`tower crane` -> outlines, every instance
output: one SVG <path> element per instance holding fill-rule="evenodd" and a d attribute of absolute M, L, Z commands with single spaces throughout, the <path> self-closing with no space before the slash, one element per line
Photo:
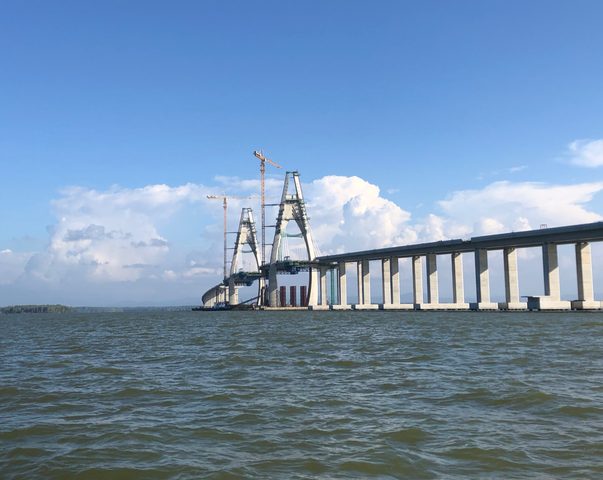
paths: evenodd
<path fill-rule="evenodd" d="M 223 267 L 224 281 L 228 277 L 227 272 L 227 221 L 228 199 L 250 199 L 254 197 L 248 196 L 241 196 L 227 195 L 223 194 L 221 195 L 207 195 L 207 199 L 214 200 L 222 200 L 223 204 L 223 227 L 224 231 L 223 235 L 224 249 L 224 263 Z"/>
<path fill-rule="evenodd" d="M 265 168 L 265 164 L 268 163 L 273 166 L 277 168 L 282 168 L 282 166 L 264 156 L 261 150 L 259 151 L 254 151 L 254 156 L 260 160 L 261 188 L 261 223 L 262 237 L 261 260 L 261 264 L 264 264 L 266 256 L 265 255 L 265 248 L 266 244 L 265 235 Z"/>

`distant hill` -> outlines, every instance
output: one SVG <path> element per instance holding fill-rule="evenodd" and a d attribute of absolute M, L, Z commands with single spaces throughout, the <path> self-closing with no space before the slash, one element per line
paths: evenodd
<path fill-rule="evenodd" d="M 14 305 L 0 308 L 0 312 L 6 314 L 31 313 L 64 313 L 71 312 L 73 308 L 63 305 Z"/>

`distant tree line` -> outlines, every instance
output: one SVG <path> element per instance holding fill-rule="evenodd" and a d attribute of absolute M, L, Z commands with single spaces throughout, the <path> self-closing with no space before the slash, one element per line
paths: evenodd
<path fill-rule="evenodd" d="M 69 312 L 78 313 L 111 313 L 134 312 L 142 312 L 165 311 L 170 312 L 191 311 L 192 306 L 169 306 L 159 307 L 155 306 L 151 307 L 72 307 L 56 304 L 58 305 L 19 305 L 0 307 L 0 314 L 31 313 L 65 313 Z"/>
<path fill-rule="evenodd" d="M 5 314 L 28 313 L 66 313 L 72 311 L 71 307 L 66 306 L 56 304 L 58 305 L 17 305 L 4 307 L 0 308 L 0 312 Z"/>

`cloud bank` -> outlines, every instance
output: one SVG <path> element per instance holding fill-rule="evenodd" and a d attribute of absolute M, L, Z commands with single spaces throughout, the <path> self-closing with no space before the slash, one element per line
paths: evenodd
<path fill-rule="evenodd" d="M 192 183 L 180 186 L 151 185 L 140 188 L 114 188 L 104 191 L 75 187 L 63 190 L 52 205 L 57 221 L 50 227 L 47 249 L 37 252 L 15 252 L 0 248 L 0 303 L 12 303 L 11 293 L 20 292 L 22 301 L 37 302 L 41 291 L 62 292 L 57 300 L 73 304 L 150 303 L 168 303 L 182 300 L 197 301 L 204 289 L 220 281 L 222 266 L 221 234 L 222 230 L 220 204 L 206 200 L 206 194 L 215 193 L 217 189 Z M 589 206 L 595 195 L 603 189 L 603 182 L 557 185 L 526 182 L 494 182 L 483 188 L 457 191 L 436 203 L 432 213 L 416 218 L 408 211 L 385 197 L 377 185 L 355 176 L 325 176 L 303 185 L 316 242 L 323 254 L 511 231 L 539 228 L 542 223 L 551 226 L 591 222 L 603 218 Z M 256 194 L 259 183 L 255 180 L 221 177 L 218 181 L 220 191 L 233 191 L 242 196 Z M 281 180 L 271 179 L 268 184 L 269 199 L 280 197 Z M 255 201 L 231 201 L 232 228 L 241 206 Z"/>
<path fill-rule="evenodd" d="M 187 184 L 179 187 L 170 187 L 166 185 L 153 185 L 135 189 L 115 188 L 103 192 L 77 187 L 66 189 L 61 192 L 61 197 L 52 203 L 58 222 L 52 227 L 47 251 L 34 256 L 27 269 L 28 273 L 50 281 L 65 275 L 77 275 L 90 282 L 123 281 L 134 281 L 144 277 L 156 278 L 161 275 L 170 249 L 169 242 L 159 231 L 161 224 L 185 205 L 204 200 L 207 189 L 200 185 Z"/>
<path fill-rule="evenodd" d="M 545 224 L 549 227 L 598 221 L 602 219 L 601 215 L 586 208 L 594 195 L 603 189 L 603 182 L 584 183 L 571 185 L 554 185 L 531 182 L 514 183 L 506 181 L 500 181 L 491 184 L 480 190 L 466 190 L 454 192 L 450 197 L 438 203 L 444 213 L 449 229 L 455 229 L 468 235 L 480 235 L 533 229 Z"/>

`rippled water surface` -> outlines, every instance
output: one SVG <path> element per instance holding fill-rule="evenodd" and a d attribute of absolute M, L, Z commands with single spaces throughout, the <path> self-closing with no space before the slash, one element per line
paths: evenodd
<path fill-rule="evenodd" d="M 4 315 L 0 317 L 0 466 L 1 478 L 224 478 L 447 478 L 603 478 L 603 314 L 492 313 L 294 312 L 148 313 Z"/>

